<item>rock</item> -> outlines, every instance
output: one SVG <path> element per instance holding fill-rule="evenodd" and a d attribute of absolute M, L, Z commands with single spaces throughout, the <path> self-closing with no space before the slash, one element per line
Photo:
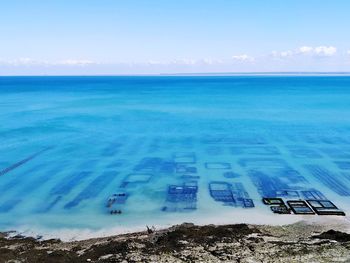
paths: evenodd
<path fill-rule="evenodd" d="M 350 234 L 338 231 L 333 230 L 329 230 L 329 231 L 324 232 L 319 235 L 316 235 L 312 237 L 314 238 L 323 239 L 334 240 L 340 242 L 349 242 L 350 240 Z"/>

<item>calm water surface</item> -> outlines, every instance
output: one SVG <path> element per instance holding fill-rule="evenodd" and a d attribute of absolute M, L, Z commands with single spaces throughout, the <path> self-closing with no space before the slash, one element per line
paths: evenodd
<path fill-rule="evenodd" d="M 150 225 L 166 225 L 185 221 L 200 222 L 285 222 L 306 217 L 301 215 L 275 215 L 261 201 L 261 197 L 280 197 L 284 200 L 311 199 L 307 194 L 316 192 L 345 212 L 350 214 L 350 77 L 321 76 L 317 77 L 248 76 L 222 77 L 165 77 L 2 77 L 0 81 L 0 230 L 77 229 L 135 228 Z M 111 216 L 110 211 L 122 211 Z"/>

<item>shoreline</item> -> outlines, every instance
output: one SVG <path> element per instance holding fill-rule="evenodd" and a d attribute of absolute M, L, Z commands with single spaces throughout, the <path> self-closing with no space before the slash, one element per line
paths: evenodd
<path fill-rule="evenodd" d="M 12 233 L 11 236 L 19 235 L 25 237 L 37 238 L 39 235 L 42 240 L 53 239 L 59 239 L 65 242 L 70 241 L 80 241 L 93 238 L 106 238 L 112 236 L 141 232 L 145 230 L 146 226 L 153 227 L 159 230 L 166 229 L 184 222 L 190 222 L 198 226 L 213 225 L 222 226 L 232 224 L 262 225 L 279 226 L 289 225 L 301 222 L 308 224 L 345 226 L 347 226 L 350 232 L 350 219 L 346 216 L 335 216 L 291 215 L 287 215 L 263 214 L 263 213 L 241 210 L 243 211 L 232 211 L 220 214 L 220 218 L 211 216 L 206 217 L 198 215 L 194 217 L 182 217 L 174 219 L 168 218 L 161 220 L 144 220 L 143 225 L 139 222 L 134 225 L 117 225 L 101 228 L 92 228 L 86 227 L 82 228 L 66 227 L 50 228 L 43 225 L 21 225 L 1 230 L 0 232 Z"/>
<path fill-rule="evenodd" d="M 191 223 L 185 223 L 168 228 L 147 232 L 143 231 L 75 241 L 63 241 L 56 239 L 43 240 L 30 237 L 25 237 L 12 233 L 0 233 L 0 249 L 1 253 L 0 263 L 24 259 L 28 262 L 165 262 L 236 262 L 239 258 L 240 262 L 299 262 L 311 257 L 317 259 L 315 262 L 337 262 L 350 260 L 350 225 L 346 224 L 332 223 L 330 219 L 328 222 L 311 223 L 310 221 L 302 221 L 292 224 L 279 226 L 246 224 L 212 225 L 197 226 Z"/>
<path fill-rule="evenodd" d="M 147 227 L 152 227 L 158 230 L 162 230 L 170 228 L 175 225 L 179 225 L 183 222 L 190 222 L 199 226 L 211 225 L 222 226 L 234 224 L 243 224 L 260 226 L 264 225 L 274 227 L 293 225 L 302 222 L 307 225 L 333 226 L 334 227 L 350 233 L 350 220 L 347 215 L 343 217 L 335 216 L 314 216 L 308 215 L 304 216 L 300 215 L 280 215 L 276 216 L 275 214 L 268 215 L 256 214 L 247 219 L 244 213 L 223 213 L 220 220 L 214 220 L 211 216 L 205 219 L 201 218 L 196 219 L 192 218 L 187 220 L 184 218 L 176 220 L 169 220 L 166 224 L 164 221 L 160 221 L 152 223 L 148 221 L 143 225 L 140 224 L 132 226 L 121 225 L 97 229 L 89 228 L 58 228 L 54 229 L 50 228 L 29 226 L 25 225 L 1 231 L 0 233 L 7 233 L 10 237 L 17 236 L 32 238 L 40 237 L 41 240 L 57 239 L 65 242 L 80 241 L 97 238 L 107 238 L 113 236 L 117 236 L 136 233 L 145 231 Z M 236 219 L 240 217 L 240 221 Z"/>

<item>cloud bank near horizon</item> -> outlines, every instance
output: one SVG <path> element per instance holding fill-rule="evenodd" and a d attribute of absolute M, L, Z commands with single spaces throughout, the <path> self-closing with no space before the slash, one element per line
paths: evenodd
<path fill-rule="evenodd" d="M 254 56 L 247 54 L 235 54 L 222 59 L 204 58 L 197 59 L 191 58 L 184 58 L 165 61 L 155 60 L 129 62 L 107 61 L 94 61 L 90 59 L 75 59 L 71 58 L 54 61 L 29 58 L 0 59 L 0 75 L 29 75 L 92 74 L 144 74 L 173 73 L 206 73 L 211 72 L 215 73 L 224 72 L 257 72 L 290 71 L 320 71 L 331 72 L 350 71 L 350 50 L 340 50 L 334 46 L 321 45 L 317 46 L 306 46 L 306 45 L 291 50 L 277 51 L 273 51 L 268 54 L 262 54 L 258 56 Z"/>

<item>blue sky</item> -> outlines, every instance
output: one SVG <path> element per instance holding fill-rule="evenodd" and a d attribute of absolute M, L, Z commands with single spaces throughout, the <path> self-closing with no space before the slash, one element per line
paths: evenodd
<path fill-rule="evenodd" d="M 285 71 L 350 71 L 350 15 L 350 1 L 346 0 L 263 0 L 179 0 L 175 1 L 159 0 L 138 1 L 132 0 L 49 0 L 5 0 L 0 2 L 0 75 L 85 74 L 140 74 L 210 72 Z"/>

